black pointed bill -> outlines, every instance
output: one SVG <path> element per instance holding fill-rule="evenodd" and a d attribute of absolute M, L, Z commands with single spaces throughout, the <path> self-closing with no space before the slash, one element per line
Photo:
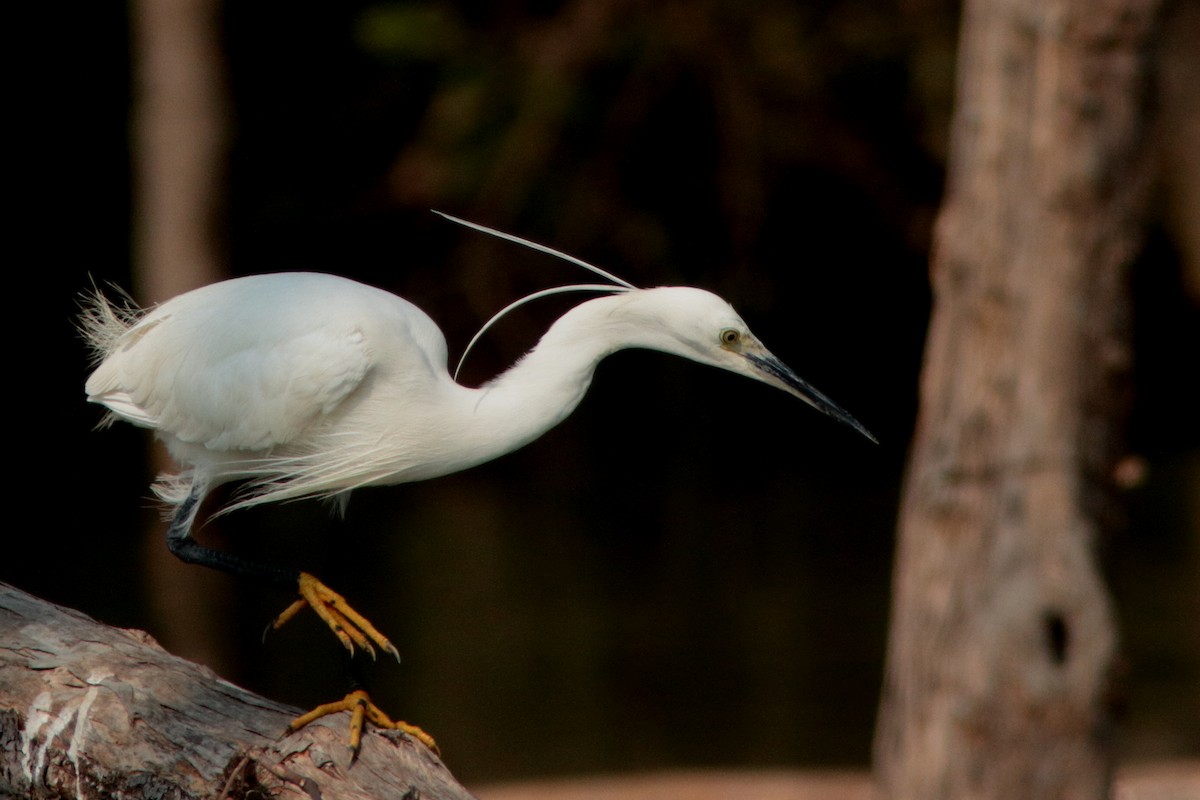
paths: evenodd
<path fill-rule="evenodd" d="M 744 355 L 766 379 L 798 397 L 811 405 L 818 410 L 836 419 L 859 432 L 871 441 L 878 444 L 878 439 L 851 415 L 801 378 L 777 358 L 769 353 L 744 353 Z"/>

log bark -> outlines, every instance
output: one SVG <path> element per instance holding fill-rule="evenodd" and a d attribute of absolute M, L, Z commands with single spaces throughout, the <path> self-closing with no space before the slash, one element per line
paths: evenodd
<path fill-rule="evenodd" d="M 281 735 L 298 710 L 257 696 L 221 679 L 209 669 L 168 654 L 143 632 L 107 627 L 76 611 L 55 606 L 0 583 L 0 796 L 35 800 L 137 798 L 164 800 L 293 796 L 322 800 L 364 800 L 368 798 L 467 800 L 471 798 L 432 752 L 400 732 L 371 729 L 365 736 L 359 758 L 352 763 L 345 739 L 349 717 L 345 714 L 328 717 L 293 734 Z"/>
<path fill-rule="evenodd" d="M 959 84 L 946 198 L 936 228 L 932 274 L 935 302 L 921 384 L 921 408 L 903 494 L 883 702 L 876 740 L 876 773 L 884 797 L 921 799 L 952 798 L 1098 799 L 1109 795 L 1113 755 L 1108 699 L 1116 641 L 1112 608 L 1096 562 L 1096 545 L 1112 518 L 1110 475 L 1118 455 L 1129 358 L 1126 270 L 1139 248 L 1149 186 L 1146 49 L 1159 4 L 1156 0 L 967 0 L 962 21 Z"/>

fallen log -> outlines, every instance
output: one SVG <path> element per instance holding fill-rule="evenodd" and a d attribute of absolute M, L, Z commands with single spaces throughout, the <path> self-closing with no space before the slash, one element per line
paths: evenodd
<path fill-rule="evenodd" d="M 79 612 L 47 603 L 6 584 L 0 584 L 0 798 L 105 800 L 118 797 L 129 800 L 213 798 L 224 800 L 285 796 L 323 800 L 362 800 L 387 797 L 408 800 L 472 800 L 435 754 L 400 731 L 370 730 L 363 738 L 361 752 L 353 764 L 346 742 L 347 719 L 343 714 L 319 721 L 294 734 L 282 735 L 299 710 L 265 699 L 227 682 L 208 669 L 165 652 L 147 633 L 105 626 Z"/>

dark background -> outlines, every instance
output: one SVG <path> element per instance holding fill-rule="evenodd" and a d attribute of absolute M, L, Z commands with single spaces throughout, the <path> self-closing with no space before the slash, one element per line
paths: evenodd
<path fill-rule="evenodd" d="M 386 287 L 419 304 L 444 328 L 453 362 L 482 321 L 524 292 L 585 277 L 573 267 L 454 226 L 428 212 L 434 207 L 543 242 L 603 266 L 638 285 L 697 284 L 728 298 L 773 351 L 877 434 L 879 447 L 779 392 L 660 354 L 626 351 L 605 362 L 579 411 L 529 448 L 437 482 L 357 492 L 343 522 L 313 501 L 230 515 L 202 534 L 232 550 L 316 571 L 392 637 L 406 658 L 369 671 L 380 704 L 433 733 L 462 780 L 681 766 L 865 765 L 882 670 L 893 528 L 930 302 L 925 266 L 946 156 L 958 4 L 938 0 L 710 3 L 430 3 L 230 4 L 222 19 L 222 57 L 231 106 L 225 202 L 213 225 L 231 274 L 320 269 Z M 31 246 L 14 260 L 10 437 L 16 457 L 1 579 L 114 624 L 148 629 L 169 647 L 180 634 L 147 587 L 146 529 L 155 523 L 145 433 L 124 426 L 93 433 L 100 412 L 82 399 L 88 356 L 73 330 L 78 295 L 93 279 L 131 286 L 131 71 L 129 9 L 78 2 L 27 25 L 37 50 L 20 79 L 15 229 Z M 1129 449 L 1148 465 L 1119 533 L 1103 546 L 1123 625 L 1124 753 L 1141 758 L 1200 754 L 1200 634 L 1198 628 L 1200 428 L 1195 375 L 1200 319 L 1180 287 L 1181 262 L 1168 229 L 1156 221 L 1134 272 L 1138 369 Z M 333 639 L 307 618 L 260 642 L 263 625 L 291 599 L 269 589 L 218 580 L 214 667 L 231 680 L 298 706 L 330 700 L 344 690 Z M 463 380 L 479 384 L 514 361 L 571 301 L 549 300 L 516 312 L 478 345 Z M 562 53 L 549 33 L 589 6 L 610 14 Z"/>

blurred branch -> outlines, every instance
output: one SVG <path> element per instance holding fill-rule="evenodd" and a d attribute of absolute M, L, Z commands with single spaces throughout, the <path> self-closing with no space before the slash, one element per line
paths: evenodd
<path fill-rule="evenodd" d="M 130 11 L 134 37 L 134 106 L 132 116 L 135 207 L 134 226 L 137 296 L 145 302 L 158 302 L 224 277 L 223 259 L 216 249 L 214 231 L 217 210 L 223 206 L 227 117 L 221 51 L 218 41 L 219 3 L 214 0 L 152 0 L 134 3 Z"/>
<path fill-rule="evenodd" d="M 220 3 L 215 0 L 141 0 L 130 5 L 133 48 L 133 105 L 131 111 L 131 163 L 133 179 L 133 294 L 144 304 L 159 302 L 225 277 L 225 259 L 217 243 L 216 228 L 225 204 L 226 145 L 228 117 L 223 60 L 219 39 Z M 231 669 L 236 660 L 222 632 L 228 621 L 228 580 L 210 571 L 192 569 L 172 556 L 163 545 L 165 521 L 149 518 L 144 534 L 143 555 L 152 609 L 171 632 L 167 644 L 175 651 L 222 670 Z M 170 471 L 170 461 L 163 448 L 155 446 L 148 455 L 155 472 Z"/>
<path fill-rule="evenodd" d="M 351 765 L 345 738 L 349 718 L 339 714 L 286 736 L 280 736 L 298 711 L 254 695 L 222 680 L 208 669 L 168 654 L 143 632 L 107 627 L 80 613 L 44 602 L 7 585 L 0 584 L 0 785 L 0 796 L 41 798 L 176 797 L 234 798 L 276 796 L 286 787 L 292 796 L 339 800 L 363 800 L 374 797 L 466 800 L 470 797 L 432 752 L 398 732 L 370 730 L 365 736 L 359 758 Z"/>
<path fill-rule="evenodd" d="M 1161 179 L 1164 185 L 1166 221 L 1179 252 L 1183 268 L 1183 282 L 1194 303 L 1200 304 L 1200 50 L 1195 45 L 1200 39 L 1200 5 L 1193 3 L 1176 3 L 1164 22 L 1158 74 L 1161 111 L 1158 126 L 1162 147 Z"/>

